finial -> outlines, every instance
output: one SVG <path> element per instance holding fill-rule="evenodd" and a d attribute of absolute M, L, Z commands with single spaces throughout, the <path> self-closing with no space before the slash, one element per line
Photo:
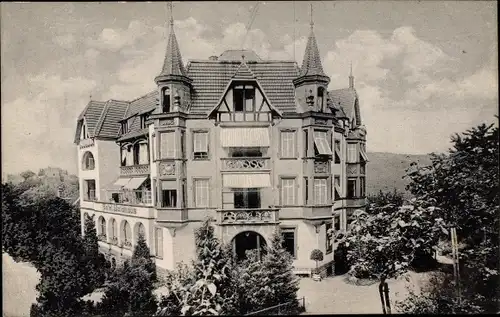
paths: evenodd
<path fill-rule="evenodd" d="M 245 58 L 245 54 L 241 54 L 243 55 L 241 56 L 243 61 Z"/>
<path fill-rule="evenodd" d="M 350 61 L 350 76 L 353 76 L 352 67 L 352 61 Z"/>
<path fill-rule="evenodd" d="M 310 7 L 310 23 L 311 29 L 312 29 L 314 25 L 313 18 L 313 5 L 311 2 Z"/>
<path fill-rule="evenodd" d="M 172 1 L 170 1 L 169 0 L 168 5 L 170 12 L 170 25 L 172 28 L 174 24 L 173 15 L 173 8 Z"/>

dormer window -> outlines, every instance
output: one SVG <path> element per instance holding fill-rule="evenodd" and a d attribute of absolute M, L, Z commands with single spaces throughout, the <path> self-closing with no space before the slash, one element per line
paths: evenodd
<path fill-rule="evenodd" d="M 128 123 L 129 122 L 125 121 L 121 123 L 121 130 L 122 134 L 124 134 L 128 133 Z"/>
<path fill-rule="evenodd" d="M 162 90 L 162 112 L 166 113 L 170 112 L 171 105 L 171 101 L 170 90 L 168 87 L 164 87 Z"/>
<path fill-rule="evenodd" d="M 234 87 L 233 91 L 233 95 L 234 111 L 237 112 L 251 112 L 255 111 L 255 86 L 247 84 L 245 85 L 238 85 Z"/>
<path fill-rule="evenodd" d="M 323 87 L 319 87 L 317 91 L 318 100 L 317 101 L 318 106 L 319 110 L 319 111 L 323 112 L 324 110 L 324 89 Z"/>

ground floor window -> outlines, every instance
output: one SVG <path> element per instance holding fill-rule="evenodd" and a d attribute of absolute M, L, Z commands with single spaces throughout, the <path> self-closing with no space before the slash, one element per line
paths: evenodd
<path fill-rule="evenodd" d="M 163 258 L 163 233 L 162 228 L 156 228 L 155 231 L 155 256 L 159 258 Z"/>
<path fill-rule="evenodd" d="M 332 223 L 327 223 L 325 226 L 326 238 L 325 236 L 326 244 L 326 252 L 324 253 L 328 254 L 332 252 L 333 248 L 333 240 L 332 242 L 333 236 L 332 227 Z"/>
<path fill-rule="evenodd" d="M 285 250 L 290 253 L 290 255 L 294 258 L 296 258 L 296 229 L 294 228 L 281 228 L 281 233 L 283 240 L 282 245 Z"/>

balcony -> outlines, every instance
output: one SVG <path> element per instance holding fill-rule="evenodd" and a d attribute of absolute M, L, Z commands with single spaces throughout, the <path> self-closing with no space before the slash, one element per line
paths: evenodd
<path fill-rule="evenodd" d="M 223 225 L 235 225 L 239 224 L 243 225 L 254 224 L 275 224 L 279 222 L 279 208 L 260 208 L 258 209 L 221 209 L 217 210 L 218 218 L 217 216 L 218 224 Z"/>
<path fill-rule="evenodd" d="M 244 172 L 253 171 L 270 171 L 270 158 L 254 157 L 233 157 L 231 158 L 222 158 L 222 164 L 221 171 L 228 171 L 232 172 L 239 171 L 246 171 Z"/>
<path fill-rule="evenodd" d="M 123 176 L 128 176 L 145 175 L 149 175 L 150 173 L 150 165 L 148 164 L 144 164 L 142 165 L 122 166 L 120 168 L 120 174 Z"/>
<path fill-rule="evenodd" d="M 125 204 L 143 206 L 141 205 L 148 206 L 152 206 L 152 194 L 151 190 L 122 190 L 118 192 L 107 192 L 106 195 L 107 198 L 106 201 L 113 202 L 121 204 Z"/>

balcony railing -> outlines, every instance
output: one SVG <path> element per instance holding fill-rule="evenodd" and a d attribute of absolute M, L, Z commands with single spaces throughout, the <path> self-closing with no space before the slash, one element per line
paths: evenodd
<path fill-rule="evenodd" d="M 124 204 L 139 205 L 143 205 L 150 206 L 152 203 L 152 192 L 149 190 L 122 190 L 118 192 L 107 192 L 107 201 L 112 202 Z"/>
<path fill-rule="evenodd" d="M 274 224 L 279 221 L 279 208 L 260 208 L 258 209 L 223 209 L 217 210 L 219 224 L 267 224 L 265 223 Z"/>
<path fill-rule="evenodd" d="M 234 158 L 222 158 L 222 171 L 261 171 L 270 169 L 270 158 L 254 157 L 236 157 Z"/>
<path fill-rule="evenodd" d="M 120 167 L 120 171 L 121 175 L 131 176 L 134 175 L 145 175 L 150 174 L 150 165 L 148 164 L 144 164 L 142 165 L 122 166 Z"/>

